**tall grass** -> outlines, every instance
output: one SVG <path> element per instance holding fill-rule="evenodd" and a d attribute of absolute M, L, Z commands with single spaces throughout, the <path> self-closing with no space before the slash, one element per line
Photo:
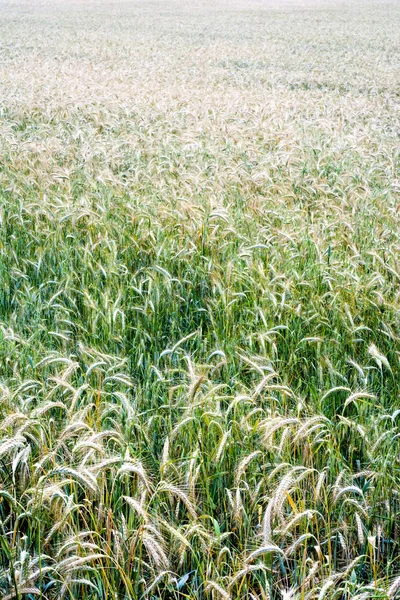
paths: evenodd
<path fill-rule="evenodd" d="M 400 594 L 400 347 L 399 72 L 400 10 L 395 2 L 272 4 L 246 0 L 242 3 L 45 1 L 38 3 L 0 1 L 0 139 L 2 160 L 0 170 L 0 597 L 10 599 L 240 599 L 394 599 Z"/>

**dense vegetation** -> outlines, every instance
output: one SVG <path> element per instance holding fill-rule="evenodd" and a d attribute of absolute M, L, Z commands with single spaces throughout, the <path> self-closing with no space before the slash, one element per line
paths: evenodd
<path fill-rule="evenodd" d="M 249 0 L 237 3 L 72 1 L 17 2 L 0 0 L 0 94 L 0 598 L 89 600 L 130 599 L 394 599 L 400 592 L 400 164 L 399 143 L 400 5 L 374 1 L 344 5 L 335 2 L 275 5 Z"/>

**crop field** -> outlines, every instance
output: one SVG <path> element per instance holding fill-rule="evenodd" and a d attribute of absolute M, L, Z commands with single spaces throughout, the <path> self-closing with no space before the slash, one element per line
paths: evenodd
<path fill-rule="evenodd" d="M 400 2 L 373 0 L 0 0 L 0 598 L 22 600 L 359 600 L 400 598 Z"/>

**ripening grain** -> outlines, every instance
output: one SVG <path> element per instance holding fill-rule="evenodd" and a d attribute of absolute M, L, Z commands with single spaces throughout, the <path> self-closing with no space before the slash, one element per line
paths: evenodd
<path fill-rule="evenodd" d="M 400 589 L 400 4 L 375 0 L 231 0 L 0 0 L 0 597 L 21 600 L 211 599 L 292 600 L 396 599 Z"/>

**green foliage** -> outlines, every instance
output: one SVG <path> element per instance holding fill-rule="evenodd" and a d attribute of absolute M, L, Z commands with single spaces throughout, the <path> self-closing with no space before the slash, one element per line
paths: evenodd
<path fill-rule="evenodd" d="M 395 599 L 400 591 L 400 440 L 399 151 L 398 74 L 400 13 L 397 5 L 376 2 L 350 5 L 265 6 L 249 0 L 229 7 L 211 3 L 120 3 L 52 2 L 45 0 L 35 12 L 30 4 L 7 2 L 0 17 L 2 28 L 0 102 L 0 597 L 12 599 L 208 599 L 291 600 Z"/>

